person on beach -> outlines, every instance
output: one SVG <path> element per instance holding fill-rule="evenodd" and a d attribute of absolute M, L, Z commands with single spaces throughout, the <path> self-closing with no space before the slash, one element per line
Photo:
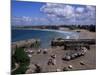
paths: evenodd
<path fill-rule="evenodd" d="M 54 54 L 50 56 L 52 57 L 51 58 L 55 59 L 56 57 L 56 55 Z"/>
<path fill-rule="evenodd" d="M 47 54 L 47 49 L 44 49 L 43 54 Z"/>
<path fill-rule="evenodd" d="M 56 59 L 53 59 L 53 64 L 56 65 Z"/>
<path fill-rule="evenodd" d="M 56 65 L 56 60 L 54 59 L 49 59 L 48 64 L 49 65 Z"/>
<path fill-rule="evenodd" d="M 51 55 L 51 57 L 48 61 L 48 65 L 56 65 L 56 58 L 55 60 L 56 56 L 55 54 L 53 55 Z"/>
<path fill-rule="evenodd" d="M 41 49 L 39 49 L 37 53 L 38 54 L 42 53 L 41 52 Z"/>
<path fill-rule="evenodd" d="M 54 65 L 52 59 L 51 58 L 49 59 L 47 64 L 50 65 L 52 65 L 50 64 Z"/>
<path fill-rule="evenodd" d="M 39 73 L 43 70 L 42 69 L 39 64 L 35 64 L 35 73 Z"/>

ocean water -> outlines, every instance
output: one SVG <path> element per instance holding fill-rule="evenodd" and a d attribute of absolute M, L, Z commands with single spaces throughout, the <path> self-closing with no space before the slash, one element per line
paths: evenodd
<path fill-rule="evenodd" d="M 15 29 L 11 30 L 12 35 L 11 36 L 11 41 L 13 42 L 23 40 L 34 38 L 35 39 L 40 39 L 41 43 L 41 47 L 40 45 L 41 48 L 46 48 L 50 47 L 50 44 L 51 40 L 55 39 L 53 38 L 57 38 L 70 39 L 74 39 L 78 38 L 79 34 L 80 33 L 74 32 L 70 32 L 58 31 L 54 31 L 50 30 L 52 31 L 44 30 L 20 30 Z"/>

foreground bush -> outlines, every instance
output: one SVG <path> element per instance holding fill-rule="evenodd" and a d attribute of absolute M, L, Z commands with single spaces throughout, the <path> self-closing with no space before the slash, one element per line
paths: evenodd
<path fill-rule="evenodd" d="M 13 60 L 17 63 L 19 64 L 19 68 L 12 73 L 13 74 L 24 74 L 26 72 L 27 68 L 28 64 L 29 66 L 30 60 L 30 59 L 27 54 L 24 50 L 23 48 L 17 48 L 14 55 L 13 56 Z M 13 61 L 12 60 L 12 62 L 13 62 Z M 12 63 L 12 65 L 13 65 L 13 64 Z"/>

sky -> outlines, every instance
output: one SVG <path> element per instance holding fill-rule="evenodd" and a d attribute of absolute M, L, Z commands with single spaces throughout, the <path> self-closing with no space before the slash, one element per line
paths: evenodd
<path fill-rule="evenodd" d="M 26 26 L 33 25 L 31 26 L 44 25 L 79 25 L 77 24 L 84 25 L 88 25 L 92 24 L 95 25 L 96 23 L 96 7 L 94 6 L 86 5 L 82 5 L 66 4 L 54 3 L 34 2 L 30 2 L 20 1 L 12 0 L 11 9 L 11 22 L 12 26 Z"/>

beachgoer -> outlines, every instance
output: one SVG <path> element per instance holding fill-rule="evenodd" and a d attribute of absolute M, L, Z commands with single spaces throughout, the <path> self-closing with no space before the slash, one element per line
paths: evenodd
<path fill-rule="evenodd" d="M 72 65 L 68 65 L 68 68 L 71 69 L 74 67 Z"/>
<path fill-rule="evenodd" d="M 84 65 L 86 64 L 82 61 L 80 61 L 81 66 L 82 65 Z"/>
<path fill-rule="evenodd" d="M 51 57 L 48 61 L 48 65 L 53 64 L 52 61 Z"/>
<path fill-rule="evenodd" d="M 47 49 L 44 49 L 43 54 L 46 54 L 47 53 Z"/>
<path fill-rule="evenodd" d="M 39 49 L 37 53 L 40 54 L 41 53 L 41 49 Z"/>
<path fill-rule="evenodd" d="M 56 65 L 56 59 L 53 59 L 53 65 Z"/>
<path fill-rule="evenodd" d="M 42 69 L 39 65 L 40 64 L 35 64 L 36 69 L 35 67 L 35 73 L 39 73 L 43 70 Z"/>
<path fill-rule="evenodd" d="M 51 58 L 55 59 L 56 57 L 56 55 L 54 54 L 50 56 L 52 57 Z"/>

